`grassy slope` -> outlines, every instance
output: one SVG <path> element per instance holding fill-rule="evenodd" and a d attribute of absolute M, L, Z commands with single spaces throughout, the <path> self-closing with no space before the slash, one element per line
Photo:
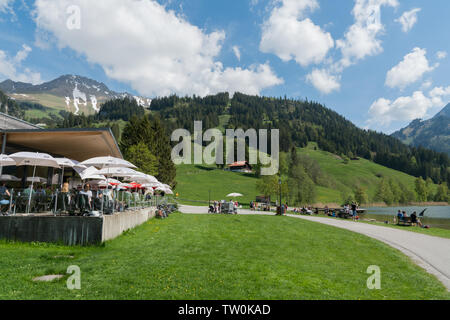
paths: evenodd
<path fill-rule="evenodd" d="M 314 150 L 312 143 L 309 147 L 305 148 L 299 149 L 299 153 L 303 153 L 308 155 L 318 163 L 322 169 L 334 182 L 334 188 L 317 186 L 317 202 L 326 203 L 342 203 L 341 190 L 351 194 L 358 184 L 366 188 L 371 200 L 374 196 L 380 179 L 376 174 L 381 174 L 385 177 L 389 177 L 401 182 L 412 189 L 414 185 L 415 178 L 404 173 L 387 168 L 364 159 L 356 161 L 351 161 L 345 165 L 340 158 L 333 154 L 324 151 Z M 245 196 L 238 201 L 245 203 L 255 199 L 258 194 L 256 187 L 257 179 L 248 174 L 234 173 L 218 169 L 214 166 L 181 165 L 177 167 L 177 178 L 178 184 L 176 190 L 180 195 L 180 199 L 199 200 L 208 201 L 208 190 L 211 190 L 211 199 L 219 200 L 224 199 L 226 195 L 232 192 L 238 192 Z"/>
<path fill-rule="evenodd" d="M 381 179 L 376 174 L 380 174 L 384 177 L 391 178 L 398 182 L 402 183 L 413 191 L 414 185 L 415 177 L 377 164 L 368 160 L 363 159 L 351 161 L 347 165 L 337 156 L 324 151 L 314 150 L 314 145 L 310 144 L 307 148 L 300 149 L 300 152 L 307 155 L 316 161 L 324 172 L 334 179 L 335 186 L 331 188 L 318 187 L 318 202 L 341 202 L 341 192 L 352 193 L 357 186 L 360 185 L 366 188 L 370 199 L 374 198 L 378 184 Z"/>
<path fill-rule="evenodd" d="M 406 256 L 382 243 L 352 232 L 289 217 L 174 215 L 165 220 L 153 220 L 119 238 L 109 242 L 103 247 L 82 248 L 40 244 L 20 244 L 0 243 L 1 256 L 0 299 L 449 299 L 450 295 L 438 281 L 410 261 Z M 32 277 L 55 273 L 64 274 L 69 265 L 78 265 L 81 269 L 81 290 L 69 291 L 66 287 L 66 278 L 52 283 L 32 283 Z M 378 265 L 381 269 L 381 290 L 368 290 L 366 286 L 368 275 L 366 271 L 369 265 Z M 71 254 L 72 259 L 63 257 Z"/>

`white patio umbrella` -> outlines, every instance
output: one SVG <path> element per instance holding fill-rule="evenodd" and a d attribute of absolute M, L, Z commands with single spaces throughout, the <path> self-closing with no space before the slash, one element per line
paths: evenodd
<path fill-rule="evenodd" d="M 62 168 L 62 178 L 64 175 L 64 169 L 67 168 L 78 168 L 81 170 L 83 170 L 87 168 L 85 165 L 82 165 L 78 162 L 77 161 L 66 158 L 55 158 L 55 159 L 60 167 Z M 61 179 L 61 189 L 63 185 L 63 179 Z"/>
<path fill-rule="evenodd" d="M 144 183 L 146 187 L 158 188 L 159 187 L 164 187 L 163 184 L 158 181 L 159 182 L 156 182 Z"/>
<path fill-rule="evenodd" d="M 1 154 L 0 157 L 0 164 L 2 167 L 5 166 L 16 166 L 16 161 L 7 155 Z"/>
<path fill-rule="evenodd" d="M 132 168 L 136 168 L 136 166 L 129 162 L 123 159 L 111 157 L 112 156 L 108 156 L 104 157 L 97 157 L 86 160 L 80 163 L 83 165 L 88 166 L 86 167 L 93 166 L 98 168 L 117 167 Z"/>
<path fill-rule="evenodd" d="M 23 152 L 19 152 L 8 156 L 15 161 L 17 166 L 34 166 L 33 173 L 33 179 L 35 176 L 37 166 L 44 167 L 48 167 L 59 168 L 57 161 L 51 156 L 47 154 L 43 153 Z M 29 213 L 31 203 L 31 199 L 33 188 L 33 182 L 32 180 L 28 204 L 27 213 Z"/>
<path fill-rule="evenodd" d="M 174 194 L 172 190 L 170 189 L 164 189 L 166 190 L 165 193 L 166 194 L 173 195 Z"/>
<path fill-rule="evenodd" d="M 87 166 L 94 166 L 101 169 L 106 168 L 122 167 L 125 168 L 137 168 L 137 167 L 128 161 L 124 160 L 125 159 L 116 158 L 109 156 L 105 156 L 107 157 L 97 157 L 86 160 L 80 163 Z M 101 209 L 103 213 L 103 205 L 104 199 L 102 196 L 102 207 Z M 113 210 L 114 212 L 114 207 Z"/>
<path fill-rule="evenodd" d="M 231 193 L 226 196 L 228 197 L 242 197 L 243 195 L 239 193 Z"/>
<path fill-rule="evenodd" d="M 98 173 L 105 176 L 110 177 L 127 177 L 131 176 L 138 175 L 138 172 L 130 168 L 124 167 L 110 167 L 106 168 L 100 169 Z"/>
<path fill-rule="evenodd" d="M 158 180 L 153 176 L 147 174 L 141 173 L 140 173 L 136 175 L 132 175 L 126 178 L 125 180 L 129 181 L 133 181 L 141 183 L 147 183 L 160 184 Z"/>
<path fill-rule="evenodd" d="M 2 175 L 3 171 L 3 167 L 6 166 L 16 166 L 16 164 L 15 160 L 6 155 L 2 154 L 0 156 L 0 175 Z"/>
<path fill-rule="evenodd" d="M 64 180 L 64 171 L 66 167 L 69 168 L 77 168 L 81 170 L 83 170 L 87 168 L 86 166 L 82 165 L 77 161 L 66 158 L 55 158 L 58 164 L 62 169 L 61 176 L 61 184 L 60 186 L 62 191 Z M 55 215 L 56 213 L 58 200 L 58 196 L 56 196 L 55 201 Z"/>
<path fill-rule="evenodd" d="M 92 166 L 93 167 L 90 167 L 81 172 L 79 172 L 79 174 L 82 180 L 94 179 L 99 180 L 106 180 L 106 177 L 100 174 L 99 173 L 100 170 L 99 170 Z"/>
<path fill-rule="evenodd" d="M 46 178 L 38 177 L 29 177 L 25 180 L 27 180 L 27 182 L 38 183 L 42 184 L 46 184 L 47 180 Z"/>
<path fill-rule="evenodd" d="M 22 180 L 14 176 L 10 175 L 1 175 L 0 177 L 0 181 L 7 182 L 17 182 Z"/>
<path fill-rule="evenodd" d="M 91 185 L 104 186 L 109 186 L 111 184 L 120 184 L 122 183 L 118 180 L 112 179 L 108 179 L 106 180 L 95 180 L 90 182 Z"/>
<path fill-rule="evenodd" d="M 155 188 L 155 184 L 151 183 L 145 183 L 141 185 L 143 188 L 150 189 L 151 187 L 152 191 L 154 186 Z"/>

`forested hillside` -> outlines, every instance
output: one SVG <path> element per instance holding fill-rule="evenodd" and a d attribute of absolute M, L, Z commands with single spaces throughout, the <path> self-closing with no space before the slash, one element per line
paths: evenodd
<path fill-rule="evenodd" d="M 150 114 L 161 119 L 161 123 L 168 137 L 174 129 L 183 128 L 193 132 L 194 121 L 203 121 L 204 130 L 217 127 L 223 130 L 229 128 L 280 129 L 280 150 L 288 153 L 293 147 L 304 147 L 310 142 L 315 142 L 321 150 L 350 158 L 361 157 L 390 168 L 404 172 L 417 177 L 430 178 L 436 183 L 450 182 L 449 155 L 419 147 L 407 146 L 396 138 L 374 131 L 361 129 L 334 111 L 316 102 L 305 100 L 252 96 L 237 93 L 231 98 L 227 92 L 211 96 L 201 97 L 184 97 L 172 96 L 153 99 L 150 108 Z M 52 127 L 93 127 L 105 124 L 111 126 L 116 137 L 120 138 L 120 129 L 117 121 L 130 121 L 132 114 L 142 118 L 148 111 L 131 99 L 126 98 L 111 100 L 102 104 L 99 114 L 87 116 L 81 115 L 77 116 L 71 113 L 63 111 L 53 119 Z M 3 111 L 8 100 L 8 113 L 21 118 L 27 106 L 21 106 L 0 93 Z"/>
<path fill-rule="evenodd" d="M 154 99 L 151 105 L 151 110 L 159 113 L 168 129 L 183 128 L 192 130 L 194 120 L 203 120 L 204 129 L 222 125 L 227 128 L 259 129 L 264 128 L 280 128 L 280 147 L 282 151 L 288 152 L 293 147 L 305 147 L 308 142 L 317 142 L 320 149 L 336 154 L 351 157 L 361 157 L 390 168 L 404 172 L 415 176 L 430 177 L 435 183 L 450 182 L 449 157 L 445 154 L 423 148 L 406 146 L 396 138 L 374 131 L 361 129 L 337 113 L 316 102 L 279 98 L 252 96 L 236 93 L 232 99 L 225 93 L 203 98 L 197 97 L 181 97 L 173 96 Z M 223 118 L 227 119 L 229 123 L 220 123 Z"/>
<path fill-rule="evenodd" d="M 8 113 L 10 115 L 18 118 L 23 119 L 24 115 L 24 111 L 15 101 L 11 99 L 5 94 L 1 91 L 0 92 L 0 112 L 4 113 Z"/>

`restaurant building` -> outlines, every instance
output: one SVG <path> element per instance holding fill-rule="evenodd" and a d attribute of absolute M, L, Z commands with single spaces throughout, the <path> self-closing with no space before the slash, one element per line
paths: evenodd
<path fill-rule="evenodd" d="M 47 242 L 62 243 L 66 245 L 87 245 L 98 244 L 116 237 L 125 231 L 141 224 L 155 216 L 155 207 L 141 207 L 127 211 L 110 215 L 103 215 L 99 217 L 71 216 L 57 216 L 53 214 L 17 214 L 5 216 L 0 215 L 0 239 L 23 242 Z M 91 158 L 108 156 L 123 159 L 120 149 L 110 129 L 100 128 L 52 129 L 45 129 L 0 112 L 0 133 L 1 153 L 8 155 L 23 151 L 45 153 L 57 158 L 66 158 L 81 162 Z M 33 167 L 7 167 L 0 168 L 4 175 L 12 175 L 20 178 L 21 182 L 14 182 L 17 188 L 24 188 L 27 184 L 27 178 L 33 175 Z M 55 184 L 55 179 L 59 180 L 61 170 L 41 167 L 36 169 L 36 176 L 47 177 L 47 185 Z M 74 171 L 68 170 L 64 176 L 64 180 L 69 181 L 72 188 L 82 181 Z"/>
<path fill-rule="evenodd" d="M 0 132 L 1 154 L 11 154 L 24 151 L 46 153 L 58 158 L 63 158 L 63 157 L 81 162 L 91 158 L 103 156 L 111 156 L 117 158 L 123 158 L 122 154 L 114 136 L 109 128 L 86 128 L 64 129 L 45 129 L 19 119 L 0 113 Z M 2 169 L 2 174 L 10 174 L 22 178 L 24 188 L 27 177 L 32 174 L 30 167 L 6 167 Z M 45 177 L 48 179 L 47 184 L 51 185 L 54 179 L 57 179 L 54 168 L 38 168 L 38 176 Z M 78 183 L 75 178 L 70 181 L 74 184 Z"/>

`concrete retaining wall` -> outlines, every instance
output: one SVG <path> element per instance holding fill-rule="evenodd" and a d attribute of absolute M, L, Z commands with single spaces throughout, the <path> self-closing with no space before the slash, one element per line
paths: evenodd
<path fill-rule="evenodd" d="M 125 231 L 136 227 L 144 223 L 155 216 L 155 209 L 142 209 L 144 210 L 126 212 L 109 216 L 104 216 L 103 222 L 102 237 L 102 241 L 105 241 L 113 239 L 121 235 Z"/>
<path fill-rule="evenodd" d="M 61 243 L 65 245 L 95 245 L 114 238 L 120 235 L 125 231 L 133 228 L 144 223 L 155 216 L 155 209 L 141 209 L 143 210 L 126 212 L 104 217 L 62 217 L 40 216 L 4 216 L 0 217 L 0 239 L 3 239 L 22 242 L 42 242 Z"/>

